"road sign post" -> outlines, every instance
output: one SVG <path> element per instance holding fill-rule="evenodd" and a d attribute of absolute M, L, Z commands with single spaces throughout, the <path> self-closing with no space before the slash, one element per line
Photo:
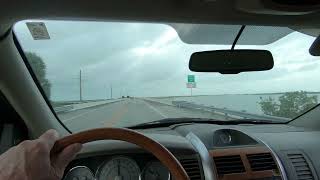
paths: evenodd
<path fill-rule="evenodd" d="M 188 89 L 189 87 L 190 89 L 191 95 L 192 97 L 192 89 L 195 88 L 196 88 L 195 76 L 193 75 L 188 75 L 187 78 L 187 84 L 186 84 Z"/>

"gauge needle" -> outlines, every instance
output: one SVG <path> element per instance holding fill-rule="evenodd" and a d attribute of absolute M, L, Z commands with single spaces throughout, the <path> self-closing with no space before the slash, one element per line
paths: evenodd
<path fill-rule="evenodd" d="M 121 166 L 120 168 L 120 161 L 118 161 L 117 166 L 117 171 L 118 175 L 115 177 L 115 180 L 122 180 L 122 178 L 120 170 Z"/>
<path fill-rule="evenodd" d="M 151 175 L 152 175 L 154 179 L 158 180 L 160 175 L 156 172 L 158 171 L 156 171 L 152 168 L 150 168 L 149 171 Z"/>
<path fill-rule="evenodd" d="M 149 172 L 150 174 L 154 176 L 155 176 L 155 171 L 151 168 L 150 167 Z"/>
<path fill-rule="evenodd" d="M 120 171 L 120 162 L 118 162 L 118 176 L 121 176 Z"/>

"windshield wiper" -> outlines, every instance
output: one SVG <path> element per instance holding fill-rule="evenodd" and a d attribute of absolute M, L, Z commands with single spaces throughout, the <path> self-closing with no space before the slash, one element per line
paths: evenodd
<path fill-rule="evenodd" d="M 160 127 L 167 127 L 173 125 L 180 124 L 199 123 L 213 124 L 222 125 L 229 125 L 248 124 L 284 124 L 284 122 L 276 122 L 269 120 L 246 119 L 223 120 L 210 119 L 205 118 L 166 118 L 168 119 L 164 119 L 145 123 L 139 124 L 132 126 L 126 128 L 133 129 L 144 129 Z"/>

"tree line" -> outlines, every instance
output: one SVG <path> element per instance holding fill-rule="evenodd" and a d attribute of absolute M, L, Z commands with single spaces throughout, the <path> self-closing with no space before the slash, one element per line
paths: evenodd
<path fill-rule="evenodd" d="M 47 74 L 47 69 L 46 65 L 41 57 L 35 53 L 31 52 L 26 52 L 25 54 L 32 69 L 36 77 L 45 93 L 49 100 L 51 96 L 51 88 L 52 86 L 50 82 L 46 76 Z"/>

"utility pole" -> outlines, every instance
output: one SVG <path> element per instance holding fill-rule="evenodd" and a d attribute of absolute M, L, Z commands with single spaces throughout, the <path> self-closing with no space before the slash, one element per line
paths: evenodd
<path fill-rule="evenodd" d="M 108 98 L 108 85 L 106 85 L 105 88 L 106 92 L 105 90 L 106 94 L 105 93 L 106 97 L 105 95 L 106 101 Z"/>
<path fill-rule="evenodd" d="M 79 77 L 80 75 L 79 79 L 79 83 L 80 97 L 80 101 L 82 101 L 82 73 L 80 69 L 80 72 Z"/>
<path fill-rule="evenodd" d="M 113 94 L 111 93 L 113 93 L 112 90 L 113 92 L 112 85 L 110 85 L 110 95 L 111 99 L 110 97 L 111 100 L 113 98 Z"/>

